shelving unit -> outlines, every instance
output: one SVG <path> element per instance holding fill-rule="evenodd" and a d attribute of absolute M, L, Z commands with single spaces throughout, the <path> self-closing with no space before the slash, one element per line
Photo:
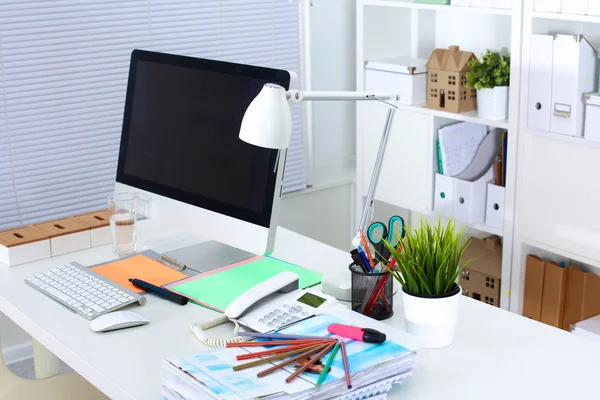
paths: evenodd
<path fill-rule="evenodd" d="M 549 257 L 557 257 L 568 263 L 572 261 L 592 269 L 600 268 L 600 214 L 595 207 L 596 199 L 600 194 L 600 181 L 597 177 L 597 172 L 600 167 L 600 143 L 591 142 L 579 137 L 572 137 L 550 132 L 542 132 L 528 128 L 527 107 L 529 96 L 529 68 L 530 38 L 532 33 L 549 34 L 583 34 L 595 49 L 600 46 L 600 17 L 594 16 L 534 12 L 534 0 L 523 0 L 523 28 L 521 102 L 524 112 L 520 115 L 518 140 L 516 193 L 514 215 L 514 239 L 512 267 L 510 310 L 518 313 L 522 311 L 526 256 L 531 252 L 542 251 Z"/>
<path fill-rule="evenodd" d="M 506 216 L 504 229 L 497 229 L 481 223 L 467 225 L 470 231 L 477 231 L 480 235 L 493 234 L 503 237 L 503 266 L 501 307 L 508 309 L 510 304 L 511 267 L 513 239 L 512 213 L 514 206 L 517 142 L 516 138 L 519 124 L 519 113 L 522 12 L 521 3 L 516 0 L 513 10 L 422 4 L 398 0 L 357 0 L 356 90 L 365 90 L 365 65 L 366 61 L 395 57 L 406 57 L 428 59 L 434 49 L 457 45 L 478 55 L 485 52 L 488 48 L 496 51 L 509 50 L 512 57 L 510 118 L 504 121 L 493 121 L 479 118 L 476 111 L 458 114 L 414 106 L 400 106 L 396 114 L 376 194 L 375 199 L 398 208 L 401 215 L 408 213 L 412 221 L 420 216 L 431 217 L 435 215 L 433 207 L 434 181 L 437 164 L 436 142 L 438 129 L 461 120 L 509 130 L 507 159 Z M 356 205 L 363 204 L 387 110 L 381 104 L 361 103 L 357 105 L 357 154 Z M 362 207 L 356 207 L 358 222 Z"/>

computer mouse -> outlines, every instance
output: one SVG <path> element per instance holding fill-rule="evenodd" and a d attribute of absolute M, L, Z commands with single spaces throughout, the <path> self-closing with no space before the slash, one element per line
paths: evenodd
<path fill-rule="evenodd" d="M 101 316 L 91 321 L 90 328 L 95 332 L 105 332 L 133 327 L 143 325 L 149 323 L 150 320 L 138 312 L 130 311 L 116 311 Z"/>

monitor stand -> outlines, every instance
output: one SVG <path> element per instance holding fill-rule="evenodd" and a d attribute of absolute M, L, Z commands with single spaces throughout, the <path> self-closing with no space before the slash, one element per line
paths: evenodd
<path fill-rule="evenodd" d="M 164 254 L 172 258 L 185 265 L 189 268 L 200 273 L 203 273 L 235 263 L 255 256 L 257 255 L 214 241 L 208 241 L 166 252 Z"/>

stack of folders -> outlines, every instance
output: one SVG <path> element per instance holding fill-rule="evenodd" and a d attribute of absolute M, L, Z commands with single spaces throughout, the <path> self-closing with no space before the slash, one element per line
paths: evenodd
<path fill-rule="evenodd" d="M 335 358 L 323 384 L 317 389 L 316 384 L 320 374 L 318 369 L 300 374 L 298 378 L 286 384 L 286 380 L 300 365 L 290 364 L 263 378 L 258 378 L 257 373 L 274 366 L 275 362 L 237 371 L 232 370 L 234 366 L 238 365 L 237 356 L 272 347 L 254 347 L 218 348 L 187 356 L 170 358 L 164 361 L 161 395 L 163 399 L 174 400 L 205 399 L 241 400 L 252 399 L 300 400 L 309 399 L 386 399 L 388 393 L 394 384 L 400 383 L 412 374 L 416 360 L 416 340 L 405 333 L 351 311 L 345 310 L 335 315 L 321 315 L 301 321 L 280 331 L 283 334 L 315 336 L 332 336 L 326 331 L 329 325 L 335 323 L 363 326 L 367 323 L 369 328 L 375 329 L 387 335 L 387 340 L 381 344 L 370 344 L 338 337 L 344 341 L 351 378 L 352 388 L 348 388 L 341 356 Z"/>

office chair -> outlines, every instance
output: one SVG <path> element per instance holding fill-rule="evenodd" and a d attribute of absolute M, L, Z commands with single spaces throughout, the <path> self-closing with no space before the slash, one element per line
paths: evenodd
<path fill-rule="evenodd" d="M 70 373 L 56 376 L 42 380 L 29 380 L 21 378 L 13 374 L 4 363 L 1 350 L 2 348 L 1 337 L 0 339 L 0 400 L 13 400 L 17 399 L 22 400 L 36 400 L 40 399 L 49 400 L 106 400 L 108 398 L 92 385 L 76 373 Z"/>

